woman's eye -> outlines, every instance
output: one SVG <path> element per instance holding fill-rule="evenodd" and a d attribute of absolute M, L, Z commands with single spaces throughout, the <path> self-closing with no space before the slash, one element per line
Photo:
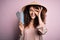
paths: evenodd
<path fill-rule="evenodd" d="M 30 12 L 32 12 L 31 10 Z"/>
<path fill-rule="evenodd" d="M 36 12 L 38 12 L 37 10 Z"/>
<path fill-rule="evenodd" d="M 30 11 L 33 11 L 31 8 Z"/>
<path fill-rule="evenodd" d="M 40 11 L 36 9 L 35 11 L 38 12 Z"/>

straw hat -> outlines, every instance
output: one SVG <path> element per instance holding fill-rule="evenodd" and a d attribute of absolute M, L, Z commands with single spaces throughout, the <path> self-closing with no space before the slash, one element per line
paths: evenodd
<path fill-rule="evenodd" d="M 47 12 L 47 8 L 42 5 L 41 5 L 38 3 L 34 1 L 34 2 L 29 3 L 31 4 L 26 5 L 23 7 L 22 8 L 22 12 L 26 7 L 27 6 L 32 5 L 36 5 L 42 7 L 43 9 L 43 11 Z"/>

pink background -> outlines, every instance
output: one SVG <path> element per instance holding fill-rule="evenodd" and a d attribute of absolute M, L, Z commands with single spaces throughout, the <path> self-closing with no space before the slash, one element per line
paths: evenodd
<path fill-rule="evenodd" d="M 16 14 L 17 11 L 21 11 L 19 10 L 21 9 L 23 5 L 27 4 L 33 1 L 34 0 L 0 0 L 0 40 L 2 40 L 3 38 L 3 40 L 7 39 L 11 40 L 10 39 L 12 40 L 15 36 L 18 37 L 15 35 L 18 35 L 18 20 Z M 43 36 L 44 40 L 60 40 L 60 0 L 39 0 L 37 1 L 41 3 L 39 4 L 43 4 L 48 10 L 47 12 L 46 23 L 46 27 L 48 28 L 48 32 Z"/>

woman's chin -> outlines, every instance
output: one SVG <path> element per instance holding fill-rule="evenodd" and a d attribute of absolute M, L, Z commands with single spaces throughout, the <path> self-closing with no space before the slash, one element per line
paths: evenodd
<path fill-rule="evenodd" d="M 32 17 L 32 19 L 35 19 L 35 17 Z"/>

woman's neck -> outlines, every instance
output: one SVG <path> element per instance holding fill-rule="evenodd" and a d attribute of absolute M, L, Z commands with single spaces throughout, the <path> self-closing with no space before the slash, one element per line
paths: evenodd
<path fill-rule="evenodd" d="M 34 20 L 30 20 L 32 21 L 30 22 L 29 27 L 34 27 L 33 24 Z"/>

